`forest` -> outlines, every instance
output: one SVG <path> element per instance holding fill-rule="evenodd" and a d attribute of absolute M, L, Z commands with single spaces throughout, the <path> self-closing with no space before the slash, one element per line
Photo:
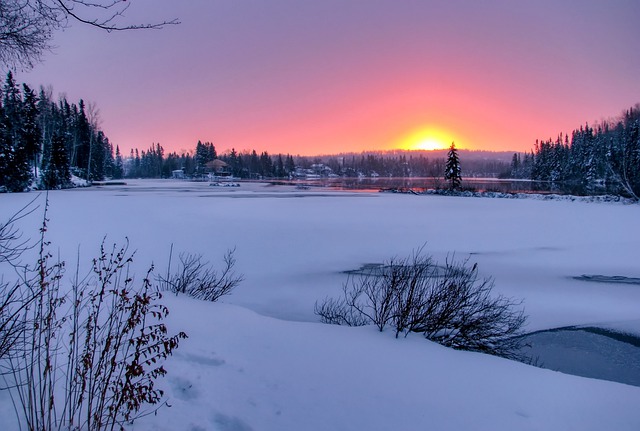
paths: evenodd
<path fill-rule="evenodd" d="M 0 186 L 8 191 L 17 192 L 25 191 L 32 187 L 51 189 L 70 187 L 72 175 L 88 180 L 100 180 L 106 177 L 121 177 L 123 164 L 118 148 L 114 150 L 105 134 L 99 128 L 97 111 L 94 106 L 87 107 L 81 99 L 78 104 L 68 102 L 65 97 L 60 97 L 58 101 L 53 101 L 52 90 L 41 87 L 38 93 L 25 84 L 19 87 L 10 71 L 1 90 L 0 117 Z"/>
<path fill-rule="evenodd" d="M 251 179 L 294 178 L 302 175 L 350 177 L 367 176 L 398 177 L 424 177 L 443 178 L 445 171 L 446 151 L 378 151 L 309 157 L 287 154 L 271 154 L 252 150 L 217 152 L 213 143 L 197 141 L 193 152 L 166 152 L 161 143 L 152 143 L 147 150 L 132 149 L 128 156 L 122 155 L 118 146 L 114 147 L 99 126 L 100 120 L 95 104 L 86 105 L 82 99 L 76 105 L 63 97 L 53 100 L 52 89 L 41 87 L 37 93 L 26 84 L 19 86 L 9 71 L 0 94 L 0 190 L 18 192 L 34 188 L 51 189 L 71 187 L 73 177 L 91 181 L 128 178 L 169 178 L 176 177 L 194 179 L 204 178 L 211 171 L 207 164 L 217 159 L 224 162 L 224 173 L 238 178 Z M 589 195 L 605 188 L 609 192 L 638 200 L 640 195 L 640 104 L 636 104 L 618 117 L 592 126 L 586 124 L 568 134 L 559 134 L 556 139 L 537 140 L 532 150 L 524 153 L 503 153 L 459 150 L 462 178 L 485 177 L 527 179 L 554 184 L 576 184 Z"/>
<path fill-rule="evenodd" d="M 503 177 L 529 179 L 554 183 L 572 183 L 582 186 L 588 193 L 607 186 L 615 193 L 621 194 L 638 200 L 640 196 L 640 104 L 636 104 L 616 118 L 591 126 L 587 124 L 573 131 L 570 136 L 566 134 L 559 134 L 556 139 L 538 140 L 530 153 L 514 154 L 509 171 Z"/>

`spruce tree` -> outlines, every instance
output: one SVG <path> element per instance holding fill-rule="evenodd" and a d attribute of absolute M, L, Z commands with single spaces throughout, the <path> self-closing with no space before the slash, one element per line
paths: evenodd
<path fill-rule="evenodd" d="M 120 153 L 119 146 L 116 146 L 115 157 L 113 176 L 114 179 L 122 179 L 124 176 L 124 165 L 122 157 Z"/>
<path fill-rule="evenodd" d="M 454 190 L 459 188 L 462 180 L 461 175 L 461 168 L 459 158 L 453 141 L 448 152 L 446 165 L 444 177 L 446 181 L 448 181 L 451 189 Z"/>
<path fill-rule="evenodd" d="M 33 164 L 33 171 L 37 179 L 38 159 L 38 155 L 41 150 L 41 139 L 42 135 L 38 121 L 38 113 L 37 98 L 33 90 L 23 83 L 23 93 L 24 97 L 22 105 L 22 119 L 21 138 L 23 142 L 27 156 Z"/>
<path fill-rule="evenodd" d="M 57 189 L 64 188 L 69 186 L 71 177 L 69 167 L 69 159 L 67 154 L 66 143 L 64 138 L 59 133 L 55 133 L 52 138 L 52 142 L 50 154 L 43 172 L 42 179 L 42 186 L 46 189 Z"/>
<path fill-rule="evenodd" d="M 6 124 L 4 120 L 5 115 L 4 112 L 4 106 L 0 98 L 0 190 L 6 190 L 6 180 L 8 172 L 9 166 L 9 158 L 11 149 L 9 144 L 8 135 L 6 128 Z"/>
<path fill-rule="evenodd" d="M 0 146 L 3 156 L 2 164 L 3 178 L 2 183 L 9 191 L 18 192 L 25 191 L 29 186 L 31 179 L 30 160 L 27 148 L 22 131 L 23 122 L 22 101 L 22 97 L 19 89 L 13 78 L 12 72 L 8 72 L 3 91 L 3 114 L 1 120 L 3 124 L 2 129 L 1 138 L 3 142 Z"/>

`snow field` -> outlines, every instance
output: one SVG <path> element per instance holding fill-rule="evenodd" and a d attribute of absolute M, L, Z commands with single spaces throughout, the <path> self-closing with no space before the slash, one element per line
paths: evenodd
<path fill-rule="evenodd" d="M 313 313 L 313 302 L 338 293 L 347 276 L 342 272 L 403 255 L 426 243 L 425 251 L 441 261 L 451 253 L 478 263 L 481 275 L 495 278 L 495 292 L 523 299 L 531 331 L 567 325 L 602 324 L 640 334 L 640 286 L 579 281 L 570 277 L 585 274 L 640 276 L 636 252 L 640 243 L 640 206 L 611 203 L 492 199 L 343 192 L 244 183 L 233 190 L 209 187 L 204 183 L 161 181 L 128 181 L 129 185 L 50 192 L 49 234 L 55 253 L 72 265 L 80 248 L 81 262 L 89 262 L 106 234 L 108 243 L 119 242 L 126 236 L 137 251 L 134 266 L 139 278 L 153 261 L 158 272 L 166 271 L 170 246 L 174 244 L 174 266 L 177 252 L 201 253 L 216 266 L 227 249 L 236 247 L 237 271 L 245 275 L 245 281 L 219 305 L 166 294 L 163 302 L 169 306 L 171 331 L 184 330 L 189 335 L 167 364 L 169 374 L 165 381 L 170 408 L 136 422 L 134 430 L 423 430 L 640 429 L 640 388 L 561 374 L 489 356 L 447 349 L 416 336 L 396 340 L 391 333 L 380 334 L 373 328 L 347 328 L 319 324 Z M 0 195 L 0 220 L 4 220 L 36 194 Z M 42 217 L 35 214 L 20 222 L 26 232 L 36 232 Z M 5 396 L 0 394 L 4 419 L 12 411 Z"/>

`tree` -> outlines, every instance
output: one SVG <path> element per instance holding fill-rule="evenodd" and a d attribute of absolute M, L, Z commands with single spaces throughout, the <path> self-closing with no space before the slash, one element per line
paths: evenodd
<path fill-rule="evenodd" d="M 22 108 L 23 120 L 21 132 L 23 142 L 27 156 L 31 159 L 35 175 L 37 178 L 38 156 L 41 150 L 41 134 L 40 127 L 38 123 L 38 109 L 37 104 L 38 100 L 33 90 L 25 84 L 23 84 L 23 92 L 24 98 Z"/>
<path fill-rule="evenodd" d="M 2 110 L 2 115 L 0 119 L 2 123 L 0 137 L 0 150 L 2 157 L 0 164 L 0 185 L 4 185 L 9 191 L 18 192 L 23 191 L 28 188 L 31 178 L 29 149 L 25 139 L 23 125 L 24 121 L 22 96 L 11 72 L 9 72 L 3 89 Z"/>
<path fill-rule="evenodd" d="M 636 106 L 624 112 L 621 118 L 610 133 L 610 148 L 608 149 L 607 162 L 608 169 L 614 182 L 623 190 L 625 194 L 636 200 L 640 200 L 640 103 Z"/>
<path fill-rule="evenodd" d="M 55 189 L 68 187 L 71 177 L 69 169 L 69 161 L 64 138 L 59 134 L 54 134 L 51 147 L 50 154 L 44 162 L 44 166 L 42 180 L 42 186 L 46 189 Z"/>
<path fill-rule="evenodd" d="M 453 141 L 448 152 L 446 165 L 445 168 L 444 179 L 450 183 L 450 187 L 452 190 L 460 187 L 462 179 L 461 176 L 461 170 L 460 161 Z"/>
<path fill-rule="evenodd" d="M 70 22 L 78 22 L 107 31 L 116 31 L 140 29 L 158 29 L 170 24 L 179 24 L 178 20 L 174 19 L 157 23 L 137 24 L 130 24 L 123 22 L 125 14 L 133 2 L 125 0 L 1 0 L 0 5 L 0 63 L 5 66 L 19 66 L 25 68 L 31 68 L 42 59 L 43 54 L 51 49 L 51 40 L 55 31 L 68 27 Z"/>
<path fill-rule="evenodd" d="M 205 142 L 204 144 L 200 141 L 197 142 L 195 156 L 197 174 L 201 175 L 205 173 L 206 164 L 216 159 L 217 155 L 215 148 L 213 144 L 209 142 Z"/>
<path fill-rule="evenodd" d="M 116 146 L 115 157 L 115 161 L 113 174 L 113 178 L 116 179 L 122 179 L 124 175 L 124 165 L 122 157 L 120 153 L 119 146 Z"/>

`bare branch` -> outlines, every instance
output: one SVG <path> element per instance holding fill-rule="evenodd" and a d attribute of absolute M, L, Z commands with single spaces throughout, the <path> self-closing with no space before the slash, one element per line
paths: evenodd
<path fill-rule="evenodd" d="M 521 329 L 526 321 L 523 310 L 517 308 L 521 303 L 502 296 L 492 297 L 491 292 L 494 282 L 490 279 L 479 279 L 477 265 L 469 265 L 468 260 L 458 261 L 453 257 L 447 259 L 444 266 L 437 266 L 430 257 L 422 254 L 423 248 L 419 248 L 406 258 L 394 258 L 377 270 L 363 273 L 359 278 L 349 278 L 343 288 L 342 297 L 338 299 L 328 298 L 319 304 L 315 303 L 315 312 L 324 323 L 353 325 L 374 324 L 381 331 L 390 324 L 395 330 L 396 336 L 413 332 L 422 333 L 426 338 L 453 348 L 483 352 L 515 359 L 524 359 L 519 353 Z"/>
<path fill-rule="evenodd" d="M 0 64 L 6 66 L 21 66 L 29 69 L 42 59 L 43 54 L 52 49 L 51 41 L 54 32 L 67 26 L 74 21 L 110 32 L 115 31 L 150 29 L 160 29 L 166 26 L 180 24 L 178 19 L 165 20 L 160 22 L 124 24 L 125 14 L 133 2 L 132 0 L 1 0 L 0 5 Z"/>
<path fill-rule="evenodd" d="M 161 289 L 170 291 L 174 293 L 183 293 L 198 299 L 209 301 L 217 301 L 220 297 L 230 294 L 232 290 L 244 280 L 243 275 L 237 275 L 234 271 L 236 260 L 234 256 L 235 249 L 229 249 L 223 257 L 224 265 L 220 273 L 212 268 L 208 262 L 204 261 L 202 255 L 183 253 L 179 255 L 180 264 L 177 271 L 173 274 L 167 273 L 166 278 L 162 276 L 157 277 Z"/>

